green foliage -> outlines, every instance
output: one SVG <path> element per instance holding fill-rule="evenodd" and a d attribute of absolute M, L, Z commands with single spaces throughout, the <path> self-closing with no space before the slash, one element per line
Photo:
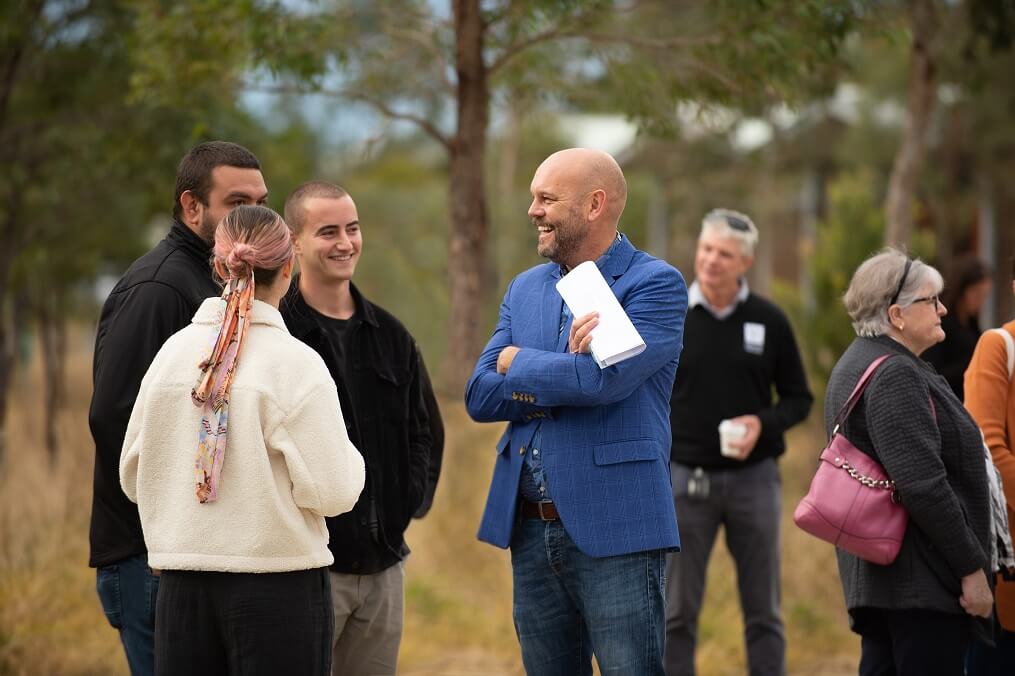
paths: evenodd
<path fill-rule="evenodd" d="M 35 19 L 26 7 L 0 10 L 1 36 L 12 50 L 20 49 L 27 56 L 16 64 L 8 99 L 0 102 L 0 196 L 0 229 L 7 249 L 0 256 L 8 265 L 0 270 L 0 299 L 11 293 L 27 293 L 30 299 L 47 301 L 92 318 L 95 309 L 85 287 L 100 271 L 119 272 L 150 245 L 150 223 L 157 214 L 167 219 L 172 209 L 175 168 L 181 156 L 195 143 L 213 138 L 227 138 L 247 145 L 261 158 L 269 185 L 274 184 L 273 203 L 280 209 L 286 190 L 313 175 L 319 159 L 319 143 L 298 119 L 289 120 L 279 132 L 271 134 L 236 107 L 233 97 L 224 91 L 192 107 L 168 96 L 132 96 L 138 43 L 148 25 L 144 10 L 175 11 L 155 3 L 131 3 L 114 0 L 93 0 L 88 3 L 47 3 Z M 210 2 L 200 20 L 212 23 L 210 13 L 218 7 Z M 226 22 L 241 4 L 217 17 Z M 177 40 L 176 52 L 186 53 L 190 46 Z M 193 71 L 178 76 L 197 78 Z"/>
<path fill-rule="evenodd" d="M 57 306 L 69 303 L 71 290 L 80 282 L 93 278 L 104 261 L 128 259 L 141 245 L 148 216 L 156 206 L 153 189 L 176 164 L 178 148 L 192 122 L 187 112 L 158 107 L 132 105 L 125 101 L 129 78 L 128 55 L 133 17 L 122 2 L 97 0 L 87 3 L 37 3 L 0 15 L 10 50 L 23 56 L 8 62 L 11 77 L 2 84 L 5 97 L 0 97 L 0 176 L 0 230 L 7 246 L 0 257 L 0 300 L 17 288 Z M 171 196 L 163 199 L 161 206 L 171 205 Z"/>
<path fill-rule="evenodd" d="M 804 253 L 812 282 L 813 300 L 802 300 L 795 290 L 784 284 L 777 286 L 774 294 L 780 305 L 787 310 L 800 333 L 799 337 L 811 377 L 823 388 L 835 363 L 856 336 L 841 300 L 850 283 L 854 271 L 864 260 L 882 248 L 883 241 L 884 217 L 871 174 L 863 171 L 844 174 L 833 182 L 829 189 L 829 207 L 827 217 L 818 224 L 814 251 Z M 915 234 L 910 254 L 926 258 L 934 254 L 933 234 L 921 231 Z"/>
<path fill-rule="evenodd" d="M 363 253 L 354 280 L 367 296 L 401 319 L 421 345 L 431 373 L 439 372 L 447 333 L 448 297 L 446 290 L 447 266 L 447 246 L 446 173 L 443 166 L 435 165 L 417 150 L 418 138 L 409 143 L 393 144 L 373 160 L 355 163 L 351 157 L 346 157 L 341 172 L 327 171 L 321 178 L 338 183 L 348 190 L 356 202 L 363 235 Z"/>

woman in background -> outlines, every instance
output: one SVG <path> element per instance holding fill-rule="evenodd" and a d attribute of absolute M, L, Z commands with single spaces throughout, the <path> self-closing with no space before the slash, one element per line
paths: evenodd
<path fill-rule="evenodd" d="M 1015 523 L 1015 462 L 1015 389 L 1008 368 L 1009 358 L 1007 342 L 1004 336 L 994 331 L 988 331 L 979 339 L 965 375 L 965 405 L 982 430 L 994 463 L 1001 475 L 1006 502 L 1009 527 Z M 996 579 L 995 602 L 996 623 L 994 634 L 995 648 L 978 641 L 970 649 L 965 672 L 969 676 L 1003 676 L 1015 674 L 1015 581 L 998 575 Z M 1015 319 L 1000 328 L 1015 340 Z M 1012 261 L 1012 291 L 1015 295 L 1015 259 Z"/>
<path fill-rule="evenodd" d="M 292 279 L 293 255 L 289 229 L 276 213 L 262 206 L 238 206 L 223 219 L 215 233 L 214 269 L 226 284 L 222 298 L 207 298 L 189 326 L 169 338 L 144 377 L 128 426 L 119 468 L 125 495 L 138 504 L 151 567 L 162 571 L 156 609 L 155 660 L 156 674 L 302 674 L 324 676 L 329 673 L 333 622 L 327 566 L 332 563 L 324 517 L 348 511 L 355 504 L 364 483 L 364 461 L 348 439 L 334 381 L 317 353 L 289 334 L 276 307 Z"/>
<path fill-rule="evenodd" d="M 944 338 L 940 320 L 948 311 L 938 298 L 943 284 L 940 274 L 932 267 L 889 248 L 860 264 L 843 299 L 858 336 L 835 365 L 826 390 L 825 419 L 829 433 L 832 421 L 869 365 L 882 355 L 890 355 L 877 370 L 842 429 L 848 441 L 880 463 L 894 483 L 910 519 L 898 558 L 890 565 L 877 565 L 837 549 L 839 570 L 852 629 L 861 635 L 860 675 L 951 676 L 962 673 L 966 650 L 972 636 L 988 634 L 992 600 L 987 574 L 992 523 L 984 452 L 978 427 L 947 384 L 919 355 Z"/>
<path fill-rule="evenodd" d="M 982 332 L 979 323 L 979 313 L 990 292 L 991 284 L 990 271 L 984 263 L 974 256 L 968 255 L 957 260 L 945 285 L 942 299 L 949 311 L 942 320 L 942 329 L 945 335 L 944 340 L 926 350 L 922 358 L 932 364 L 940 374 L 944 376 L 960 401 L 964 399 L 963 377 Z"/>

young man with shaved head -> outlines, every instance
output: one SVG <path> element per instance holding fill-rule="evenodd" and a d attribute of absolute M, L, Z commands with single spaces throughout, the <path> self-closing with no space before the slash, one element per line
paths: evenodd
<path fill-rule="evenodd" d="M 413 337 L 393 315 L 366 299 L 352 281 L 364 242 L 356 205 L 345 190 L 330 183 L 315 181 L 300 185 L 287 199 L 284 218 L 294 232 L 294 247 L 301 270 L 279 308 L 291 333 L 319 352 L 336 383 L 349 437 L 365 459 L 367 478 L 361 497 L 350 513 L 326 519 L 334 561 L 330 575 L 335 622 L 331 673 L 343 676 L 382 676 L 395 673 L 403 622 L 404 559 L 409 552 L 403 536 L 412 516 L 422 517 L 430 507 L 440 469 L 444 432 L 439 410 L 421 355 Z"/>
<path fill-rule="evenodd" d="M 637 250 L 617 228 L 628 195 L 622 171 L 612 157 L 600 151 L 573 148 L 554 153 L 539 166 L 531 183 L 532 202 L 528 213 L 537 232 L 537 252 L 551 261 L 522 273 L 511 282 L 502 303 L 499 320 L 467 386 L 466 405 L 475 421 L 509 423 L 497 446 L 498 456 L 478 538 L 500 547 L 510 547 L 514 582 L 514 619 L 527 675 L 591 674 L 593 653 L 603 674 L 663 675 L 665 553 L 680 548 L 669 478 L 669 399 L 681 349 L 687 294 L 681 273 L 666 263 Z M 647 345 L 643 353 L 601 370 L 589 352 L 597 314 L 572 317 L 554 284 L 586 260 L 594 262 Z"/>
<path fill-rule="evenodd" d="M 119 631 L 132 675 L 154 674 L 154 626 L 158 579 L 147 565 L 147 553 L 137 506 L 128 500 L 120 487 L 119 462 L 127 424 L 144 375 L 163 343 L 172 335 L 188 325 L 203 300 L 221 293 L 212 276 L 210 263 L 215 227 L 228 212 L 240 204 L 264 204 L 268 194 L 257 158 L 247 149 L 229 142 L 213 141 L 197 145 L 181 161 L 177 170 L 172 227 L 163 240 L 129 267 L 103 305 L 96 335 L 93 371 L 93 395 L 88 420 L 96 448 L 90 536 L 90 565 L 97 568 L 97 591 L 109 623 Z"/>

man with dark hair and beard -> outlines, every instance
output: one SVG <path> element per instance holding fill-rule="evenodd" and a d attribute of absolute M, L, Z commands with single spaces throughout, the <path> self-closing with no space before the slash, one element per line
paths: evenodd
<path fill-rule="evenodd" d="M 181 161 L 177 173 L 172 227 L 166 238 L 132 264 L 113 289 L 102 308 L 96 336 L 93 369 L 93 395 L 88 420 L 96 446 L 90 538 L 90 566 L 97 568 L 97 591 L 109 623 L 119 631 L 132 675 L 154 674 L 154 623 L 158 578 L 147 565 L 147 554 L 137 507 L 123 494 L 119 479 L 119 460 L 127 425 L 143 376 L 165 340 L 188 324 L 204 299 L 220 295 L 209 264 L 216 226 L 231 209 L 242 204 L 265 204 L 268 192 L 256 157 L 240 145 L 216 141 L 196 145 Z"/>
<path fill-rule="evenodd" d="M 608 153 L 586 149 L 568 149 L 551 155 L 537 169 L 530 188 L 533 200 L 528 213 L 538 233 L 537 253 L 553 261 L 530 269 L 512 280 L 502 303 L 499 320 L 466 388 L 466 404 L 471 417 L 480 422 L 508 421 L 501 440 L 479 538 L 500 547 L 511 547 L 514 588 L 514 620 L 526 673 L 533 676 L 567 673 L 591 674 L 593 653 L 602 673 L 663 675 L 665 553 L 680 547 L 669 479 L 669 399 L 681 349 L 687 293 L 681 274 L 667 263 L 637 250 L 617 228 L 628 195 L 622 170 Z M 642 353 L 602 369 L 589 353 L 597 314 L 572 317 L 555 286 L 562 277 L 585 261 L 593 260 L 647 346 Z"/>

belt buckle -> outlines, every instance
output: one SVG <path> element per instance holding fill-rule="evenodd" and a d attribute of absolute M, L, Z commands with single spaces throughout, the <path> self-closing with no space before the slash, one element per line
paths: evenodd
<path fill-rule="evenodd" d="M 553 505 L 552 501 L 540 501 L 536 503 L 537 505 L 538 513 L 541 520 L 546 521 L 550 521 L 554 519 L 545 516 L 543 510 L 545 505 Z"/>

